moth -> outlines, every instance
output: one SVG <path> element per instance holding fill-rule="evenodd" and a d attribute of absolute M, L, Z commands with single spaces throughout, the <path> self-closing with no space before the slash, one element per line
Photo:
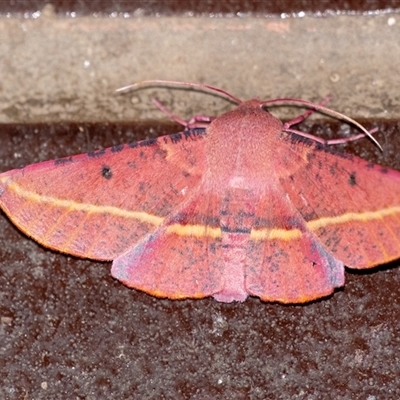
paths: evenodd
<path fill-rule="evenodd" d="M 261 300 L 285 303 L 303 303 L 326 296 L 344 284 L 344 267 L 366 269 L 400 258 L 400 173 L 368 162 L 352 155 L 336 153 L 330 145 L 347 139 L 327 142 L 292 128 L 317 110 L 356 125 L 363 132 L 350 140 L 372 135 L 355 121 L 324 106 L 297 99 L 251 100 L 243 101 L 218 88 L 201 84 L 179 83 L 185 86 L 210 90 L 238 104 L 235 109 L 215 118 L 197 117 L 187 123 L 170 114 L 185 126 L 182 132 L 37 164 L 2 173 L 0 177 L 0 207 L 17 227 L 44 246 L 67 254 L 97 260 L 113 260 L 111 275 L 128 286 L 158 297 L 174 299 L 213 297 L 220 302 L 244 301 L 248 296 L 258 296 Z M 285 124 L 267 111 L 268 106 L 290 103 L 308 107 L 308 111 Z M 172 82 L 156 81 L 159 85 Z"/>

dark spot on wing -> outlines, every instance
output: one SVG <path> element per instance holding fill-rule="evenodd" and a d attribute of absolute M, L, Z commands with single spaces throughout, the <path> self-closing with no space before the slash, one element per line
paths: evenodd
<path fill-rule="evenodd" d="M 356 186 L 357 184 L 356 173 L 354 172 L 352 172 L 349 176 L 348 182 L 350 186 Z"/>
<path fill-rule="evenodd" d="M 307 161 L 310 163 L 312 163 L 314 160 L 316 156 L 316 153 L 314 151 L 310 151 L 308 152 L 307 153 Z"/>
<path fill-rule="evenodd" d="M 202 215 L 201 214 L 200 219 L 204 225 L 212 227 L 219 227 L 220 225 L 220 218 L 218 217 L 210 216 L 206 216 Z"/>
<path fill-rule="evenodd" d="M 285 227 L 287 229 L 300 229 L 298 230 L 303 231 L 305 230 L 304 223 L 303 221 L 295 216 L 291 216 L 287 218 L 285 218 L 286 222 Z"/>
<path fill-rule="evenodd" d="M 148 139 L 136 142 L 129 143 L 128 146 L 131 148 L 142 147 L 146 147 L 150 146 L 156 142 L 157 142 L 158 138 L 152 138 Z"/>
<path fill-rule="evenodd" d="M 235 233 L 250 234 L 251 230 L 252 229 L 246 228 L 230 227 L 222 225 L 221 227 L 221 231 L 223 232 L 230 233 Z"/>
<path fill-rule="evenodd" d="M 195 139 L 198 137 L 200 137 L 206 134 L 206 128 L 193 128 L 189 129 L 185 129 L 185 130 L 183 133 L 186 139 Z"/>
<path fill-rule="evenodd" d="M 209 251 L 213 254 L 215 254 L 216 253 L 217 247 L 215 243 L 216 242 L 211 242 L 209 245 Z"/>
<path fill-rule="evenodd" d="M 310 211 L 310 212 L 304 214 L 303 217 L 306 222 L 307 222 L 319 219 L 319 215 L 317 215 L 314 211 Z"/>
<path fill-rule="evenodd" d="M 175 144 L 182 140 L 182 135 L 181 133 L 177 133 L 175 134 L 169 135 L 169 137 L 172 143 Z"/>
<path fill-rule="evenodd" d="M 123 144 L 119 145 L 116 145 L 112 147 L 111 148 L 111 152 L 116 153 L 114 152 L 119 152 L 123 150 L 124 146 Z"/>
<path fill-rule="evenodd" d="M 112 171 L 110 167 L 106 165 L 103 165 L 102 168 L 101 173 L 104 178 L 109 180 L 110 179 L 112 178 Z"/>
<path fill-rule="evenodd" d="M 138 142 L 132 142 L 127 145 L 131 148 L 135 148 L 138 147 Z"/>
<path fill-rule="evenodd" d="M 152 138 L 148 139 L 136 142 L 129 143 L 128 145 L 130 148 L 143 147 L 147 147 L 152 145 L 158 141 L 160 139 L 158 138 Z"/>
<path fill-rule="evenodd" d="M 198 214 L 194 215 L 189 212 L 183 212 L 178 214 L 171 219 L 171 223 L 178 223 L 182 225 L 195 225 L 197 224 L 202 225 L 205 227 L 220 228 L 220 221 L 219 217 L 217 217 L 210 215 Z"/>
<path fill-rule="evenodd" d="M 389 172 L 388 168 L 384 167 L 383 166 L 380 170 L 381 173 L 386 174 Z"/>
<path fill-rule="evenodd" d="M 157 142 L 158 138 L 149 138 L 151 139 L 142 140 L 144 141 L 139 141 L 138 144 L 140 147 L 145 147 L 150 146 Z"/>
<path fill-rule="evenodd" d="M 93 151 L 87 153 L 88 157 L 95 158 L 97 158 L 103 156 L 106 152 L 106 150 L 105 149 L 102 149 Z"/>
<path fill-rule="evenodd" d="M 253 226 L 255 228 L 259 228 L 257 229 L 264 228 L 268 228 L 272 227 L 274 222 L 273 221 L 266 218 L 257 217 L 254 219 Z"/>
<path fill-rule="evenodd" d="M 57 159 L 54 161 L 54 165 L 62 165 L 67 164 L 73 162 L 73 158 L 72 157 L 68 157 L 66 158 Z"/>
<path fill-rule="evenodd" d="M 162 159 L 166 159 L 168 154 L 168 152 L 167 151 L 162 149 L 158 146 L 154 149 L 153 154 L 153 159 L 157 158 L 158 157 Z"/>
<path fill-rule="evenodd" d="M 300 143 L 310 146 L 314 145 L 318 143 L 311 139 L 307 137 L 301 136 L 301 135 L 290 132 L 283 131 L 288 137 L 290 141 L 293 145 L 297 145 Z"/>

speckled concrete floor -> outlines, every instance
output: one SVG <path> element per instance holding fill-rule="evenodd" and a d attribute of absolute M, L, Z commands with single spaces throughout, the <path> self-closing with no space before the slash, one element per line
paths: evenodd
<path fill-rule="evenodd" d="M 400 270 L 396 263 L 386 268 L 359 274 L 346 273 L 346 287 L 327 299 L 303 306 L 286 306 L 262 303 L 256 298 L 241 304 L 221 304 L 210 299 L 179 301 L 160 300 L 127 288 L 110 277 L 108 264 L 75 259 L 44 249 L 17 231 L 2 213 L 0 220 L 0 366 L 2 373 L 0 399 L 61 399 L 139 398 L 148 399 L 319 399 L 323 398 L 396 399 L 400 397 L 398 378 L 400 374 Z M 218 85 L 243 98 L 259 95 L 264 98 L 293 96 L 316 100 L 331 92 L 333 108 L 390 127 L 378 137 L 384 149 L 383 155 L 363 140 L 348 149 L 400 170 L 398 130 L 395 123 L 382 124 L 382 118 L 399 119 L 400 109 L 398 58 L 400 51 L 400 19 L 397 15 L 288 19 L 237 18 L 227 19 L 184 18 L 100 19 L 89 18 L 59 19 L 48 10 L 37 20 L 0 19 L 0 122 L 7 124 L 0 131 L 0 171 L 37 161 L 69 155 L 165 132 L 175 128 L 154 123 L 136 128 L 138 119 L 164 118 L 149 101 L 156 95 L 170 108 L 184 117 L 197 113 L 215 114 L 230 108 L 226 103 L 210 96 L 154 88 L 125 96 L 114 96 L 113 90 L 122 85 L 149 78 L 189 80 Z"/>

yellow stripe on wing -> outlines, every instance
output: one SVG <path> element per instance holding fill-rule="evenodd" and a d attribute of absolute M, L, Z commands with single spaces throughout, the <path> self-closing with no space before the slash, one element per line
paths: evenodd
<path fill-rule="evenodd" d="M 16 183 L 11 183 L 7 185 L 9 190 L 13 191 L 18 196 L 30 201 L 37 203 L 46 203 L 52 206 L 66 209 L 72 211 L 83 211 L 89 214 L 107 214 L 124 218 L 132 219 L 151 224 L 155 226 L 159 226 L 163 223 L 164 218 L 141 211 L 132 211 L 113 206 L 97 205 L 78 202 L 71 200 L 60 199 L 55 197 L 42 195 L 31 191 L 25 190 Z M 1 179 L 3 182 L 5 179 Z"/>
<path fill-rule="evenodd" d="M 82 211 L 92 214 L 96 213 L 101 214 L 108 214 L 129 219 L 133 219 L 153 225 L 157 227 L 163 223 L 165 218 L 142 211 L 132 211 L 113 206 L 96 205 L 87 203 L 82 203 L 71 200 L 60 199 L 54 197 L 41 195 L 24 189 L 14 182 L 10 183 L 7 182 L 9 178 L 3 177 L 0 181 L 18 196 L 24 198 L 28 201 L 39 203 L 46 203 L 56 207 L 64 208 L 73 211 Z M 313 231 L 329 226 L 343 224 L 356 221 L 365 222 L 382 219 L 396 215 L 400 215 L 400 206 L 394 206 L 375 211 L 351 212 L 332 217 L 324 217 L 306 222 L 307 228 Z M 177 223 L 167 226 L 167 232 L 183 236 L 207 237 L 218 238 L 222 237 L 222 231 L 220 227 L 197 224 L 182 224 Z M 288 241 L 301 238 L 302 233 L 298 228 L 290 229 L 270 228 L 256 229 L 252 228 L 249 238 L 255 241 L 280 239 L 281 240 Z"/>
<path fill-rule="evenodd" d="M 313 231 L 329 226 L 344 224 L 350 222 L 368 222 L 373 220 L 377 220 L 396 215 L 400 215 L 400 206 L 394 206 L 375 211 L 368 211 L 357 213 L 351 212 L 332 217 L 324 217 L 306 222 L 307 228 Z M 272 240 L 277 239 L 287 241 L 300 238 L 302 234 L 300 230 L 296 228 L 294 229 L 284 229 L 267 228 L 263 229 L 252 229 L 250 236 L 254 241 L 265 240 Z"/>

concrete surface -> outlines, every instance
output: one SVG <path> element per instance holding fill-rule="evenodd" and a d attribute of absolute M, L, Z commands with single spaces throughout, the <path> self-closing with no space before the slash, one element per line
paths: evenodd
<path fill-rule="evenodd" d="M 346 273 L 346 287 L 327 299 L 302 306 L 269 305 L 252 298 L 241 304 L 222 304 L 210 299 L 179 301 L 160 300 L 125 287 L 109 275 L 110 264 L 76 259 L 47 250 L 20 234 L 2 213 L 0 219 L 0 399 L 290 399 L 356 399 L 375 400 L 400 398 L 400 299 L 400 270 L 397 263 L 365 273 Z M 0 18 L 0 123 L 0 172 L 40 160 L 55 158 L 176 130 L 176 126 L 155 122 L 139 124 L 139 120 L 166 119 L 150 102 L 155 96 L 184 118 L 196 113 L 217 114 L 232 107 L 223 100 L 202 94 L 153 88 L 122 96 L 112 94 L 115 88 L 144 79 L 172 79 L 196 81 L 220 86 L 245 99 L 257 95 L 263 98 L 294 96 L 317 101 L 331 92 L 331 107 L 386 129 L 376 136 L 384 148 L 383 155 L 367 141 L 360 141 L 345 149 L 400 170 L 398 120 L 400 113 L 399 81 L 400 16 L 396 14 L 293 19 L 233 18 L 57 18 L 48 7 L 38 19 Z M 318 124 L 315 129 L 328 135 L 343 126 Z"/>
<path fill-rule="evenodd" d="M 386 15 L 371 17 L 358 17 L 346 16 L 325 18 L 269 19 L 257 18 L 163 18 L 97 19 L 88 17 L 72 19 L 56 18 L 48 7 L 38 19 L 0 19 L 0 55 L 1 87 L 0 122 L 87 121 L 108 121 L 160 117 L 148 100 L 155 94 L 154 89 L 133 94 L 134 102 L 129 102 L 129 96 L 116 96 L 112 94 L 117 87 L 145 79 L 171 79 L 201 82 L 220 86 L 245 100 L 256 95 L 265 98 L 296 96 L 317 100 L 329 93 L 333 96 L 330 106 L 353 115 L 374 118 L 398 115 L 400 111 L 398 88 L 398 55 L 400 51 L 400 15 Z M 189 115 L 195 112 L 210 112 L 219 110 L 207 96 L 189 96 L 169 91 L 162 99 L 177 112 Z"/>

